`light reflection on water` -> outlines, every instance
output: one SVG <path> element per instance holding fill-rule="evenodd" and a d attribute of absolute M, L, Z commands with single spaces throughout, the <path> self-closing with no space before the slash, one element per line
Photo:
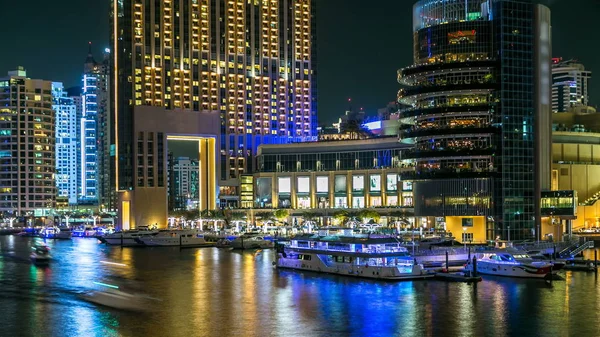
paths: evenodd
<path fill-rule="evenodd" d="M 121 248 L 104 246 L 91 239 L 78 238 L 71 241 L 48 241 L 56 261 L 50 268 L 37 268 L 27 262 L 32 240 L 18 237 L 0 237 L 0 246 L 3 256 L 0 260 L 0 336 L 285 336 L 533 336 L 600 335 L 600 305 L 597 275 L 593 273 L 566 273 L 564 281 L 555 281 L 552 285 L 536 280 L 520 280 L 488 277 L 477 286 L 429 280 L 425 281 L 393 283 L 272 269 L 273 251 L 241 252 L 213 249 L 143 248 Z M 148 295 L 159 298 L 157 312 L 145 314 L 123 312 L 101 307 L 80 300 L 79 295 L 89 290 L 94 280 L 101 280 L 108 275 L 115 275 L 139 281 Z M 127 267 L 100 264 L 102 260 L 124 263 Z"/>

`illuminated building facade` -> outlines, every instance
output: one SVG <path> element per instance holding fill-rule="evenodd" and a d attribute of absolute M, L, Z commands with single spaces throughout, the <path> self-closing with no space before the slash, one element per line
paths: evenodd
<path fill-rule="evenodd" d="M 55 160 L 55 115 L 52 105 L 52 82 L 27 78 L 27 74 L 22 67 L 17 70 L 9 72 L 8 77 L 0 78 L 0 212 L 7 212 L 15 215 L 22 216 L 37 209 L 43 209 L 54 208 L 56 203 Z"/>
<path fill-rule="evenodd" d="M 103 62 L 99 63 L 94 60 L 90 43 L 90 49 L 84 65 L 84 73 L 82 79 L 81 105 L 82 109 L 79 128 L 80 157 L 78 166 L 80 170 L 78 188 L 80 204 L 104 204 L 107 209 L 111 209 L 114 202 L 114 189 L 110 188 L 110 157 L 109 153 L 110 147 L 110 135 L 111 131 L 110 122 L 110 58 L 109 50 L 105 50 Z"/>
<path fill-rule="evenodd" d="M 560 58 L 553 58 L 552 67 L 552 108 L 553 112 L 566 112 L 575 106 L 587 106 L 589 102 L 588 89 L 588 82 L 591 77 L 591 72 L 585 70 L 584 66 L 576 61 L 572 60 L 564 61 Z"/>
<path fill-rule="evenodd" d="M 57 197 L 66 199 L 68 204 L 73 205 L 77 204 L 78 197 L 77 194 L 77 168 L 78 148 L 77 125 L 77 108 L 72 98 L 68 97 L 61 82 L 53 82 L 52 86 L 53 108 L 55 112 L 56 124 L 56 142 L 55 147 L 56 151 L 56 173 Z"/>
<path fill-rule="evenodd" d="M 198 186 L 200 185 L 198 180 L 199 172 L 199 161 L 185 157 L 179 157 L 173 161 L 173 179 L 172 184 L 168 187 L 174 189 L 174 199 L 176 209 L 184 209 L 197 203 L 199 194 Z"/>
<path fill-rule="evenodd" d="M 412 181 L 401 179 L 401 173 L 413 171 L 413 167 L 402 159 L 402 152 L 411 147 L 397 142 L 397 138 L 393 136 L 360 140 L 346 140 L 277 145 L 262 145 L 259 149 L 258 161 L 259 169 L 252 178 L 253 186 L 254 203 L 243 204 L 249 208 L 266 208 L 273 209 L 286 208 L 294 210 L 310 209 L 320 215 L 333 214 L 333 209 L 358 208 L 380 208 L 384 209 L 409 208 L 411 214 L 413 205 Z"/>
<path fill-rule="evenodd" d="M 416 170 L 405 175 L 414 180 L 415 216 L 445 217 L 446 227 L 454 233 L 468 231 L 479 241 L 500 237 L 515 239 L 533 238 L 540 230 L 539 197 L 542 189 L 550 188 L 551 138 L 550 108 L 551 69 L 550 9 L 527 0 L 422 0 L 415 4 L 413 20 L 414 50 L 414 64 L 397 72 L 399 82 L 406 86 L 398 92 L 399 103 L 410 106 L 399 111 L 402 125 L 400 132 L 401 142 L 414 144 L 414 150 L 405 152 L 403 159 L 412 159 Z"/>
<path fill-rule="evenodd" d="M 312 138 L 316 132 L 316 25 L 314 0 L 171 0 L 157 1 L 125 0 L 113 2 L 113 48 L 118 71 L 116 97 L 117 132 L 115 138 L 118 161 L 118 188 L 125 191 L 137 184 L 132 143 L 135 137 L 130 132 L 135 106 L 150 106 L 173 110 L 219 113 L 219 177 L 221 186 L 237 186 L 240 173 L 253 171 L 255 151 L 260 144 L 281 142 L 289 138 Z"/>

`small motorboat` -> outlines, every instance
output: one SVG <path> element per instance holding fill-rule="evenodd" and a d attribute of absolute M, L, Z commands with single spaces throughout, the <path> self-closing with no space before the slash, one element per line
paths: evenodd
<path fill-rule="evenodd" d="M 50 248 L 43 244 L 37 244 L 32 248 L 33 252 L 30 254 L 30 258 L 32 262 L 36 265 L 47 265 L 51 262 Z"/>
<path fill-rule="evenodd" d="M 32 227 L 26 227 L 28 228 L 24 228 L 22 232 L 17 233 L 18 236 L 25 237 L 35 237 L 37 234 L 36 228 Z"/>
<path fill-rule="evenodd" d="M 263 236 L 259 234 L 253 233 L 247 233 L 233 240 L 231 243 L 232 248 L 237 249 L 257 249 L 274 248 L 274 241 L 268 240 Z"/>
<path fill-rule="evenodd" d="M 567 263 L 567 261 L 562 259 L 551 259 L 551 257 L 544 254 L 538 253 L 529 253 L 529 258 L 533 261 L 541 261 L 549 263 L 553 265 L 553 271 L 558 271 L 564 269 Z"/>
<path fill-rule="evenodd" d="M 137 292 L 133 289 L 129 289 L 125 286 L 100 282 L 92 282 L 99 288 L 95 290 L 81 295 L 81 298 L 92 303 L 120 310 L 135 311 L 149 311 L 157 307 L 153 306 L 159 300 Z"/>
<path fill-rule="evenodd" d="M 232 246 L 232 241 L 228 239 L 221 239 L 217 241 L 215 245 L 216 248 L 231 248 Z"/>

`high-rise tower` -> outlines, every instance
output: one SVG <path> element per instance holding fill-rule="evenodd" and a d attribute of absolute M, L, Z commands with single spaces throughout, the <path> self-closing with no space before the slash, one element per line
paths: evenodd
<path fill-rule="evenodd" d="M 414 151 L 403 156 L 416 164 L 416 174 L 404 178 L 414 179 L 415 214 L 421 217 L 429 216 L 444 219 L 444 223 L 453 231 L 478 235 L 480 240 L 493 239 L 497 236 L 514 239 L 533 237 L 540 226 L 540 190 L 550 187 L 551 142 L 550 101 L 551 71 L 550 12 L 548 8 L 535 4 L 530 0 L 421 0 L 414 7 L 413 27 L 414 39 L 414 65 L 398 71 L 399 82 L 407 86 L 398 93 L 399 102 L 411 106 L 401 111 L 401 117 L 405 125 L 401 131 L 402 141 L 416 145 Z"/>
<path fill-rule="evenodd" d="M 113 2 L 113 45 L 116 74 L 116 128 L 115 141 L 118 160 L 118 190 L 127 190 L 136 186 L 132 148 L 135 135 L 131 134 L 134 106 L 149 106 L 175 110 L 219 113 L 220 118 L 218 163 L 220 168 L 217 176 L 223 185 L 234 184 L 240 174 L 252 170 L 254 164 L 252 158 L 260 143 L 286 142 L 292 137 L 313 137 L 316 133 L 316 28 L 314 0 L 170 0 L 158 1 L 124 0 Z"/>
<path fill-rule="evenodd" d="M 55 153 L 56 159 L 56 175 L 55 175 L 58 192 L 57 197 L 68 199 L 68 204 L 73 205 L 77 204 L 78 199 L 77 186 L 78 149 L 77 122 L 77 108 L 73 98 L 67 96 L 62 83 L 57 82 L 53 82 L 52 86 L 53 108 L 55 112 L 56 120 L 56 149 Z"/>
<path fill-rule="evenodd" d="M 56 201 L 55 168 L 55 115 L 52 105 L 52 81 L 29 79 L 23 67 L 17 70 L 9 72 L 8 77 L 0 78 L 0 212 L 7 212 L 14 215 L 23 216 L 37 209 L 50 209 L 55 207 Z"/>
<path fill-rule="evenodd" d="M 79 128 L 80 153 L 79 196 L 79 202 L 83 204 L 90 204 L 103 205 L 107 209 L 113 209 L 115 193 L 110 183 L 110 135 L 112 131 L 110 119 L 110 50 L 105 50 L 102 62 L 96 62 L 92 53 L 92 47 L 90 43 L 88 54 L 84 64 L 81 99 L 82 110 Z"/>
<path fill-rule="evenodd" d="M 588 87 L 588 82 L 591 77 L 591 72 L 585 70 L 584 65 L 573 60 L 563 61 L 562 58 L 554 58 L 552 66 L 552 108 L 553 112 L 567 112 L 571 107 L 578 106 L 585 106 L 589 104 Z"/>

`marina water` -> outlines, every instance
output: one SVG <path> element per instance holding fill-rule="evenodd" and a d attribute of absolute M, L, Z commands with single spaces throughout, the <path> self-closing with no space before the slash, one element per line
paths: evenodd
<path fill-rule="evenodd" d="M 427 280 L 396 282 L 385 282 L 307 272 L 277 270 L 272 267 L 274 250 L 250 251 L 233 251 L 214 248 L 191 249 L 167 248 L 121 248 L 101 245 L 95 239 L 77 238 L 66 241 L 47 241 L 55 261 L 48 269 L 32 266 L 27 259 L 33 239 L 4 235 L 0 240 L 0 318 L 0 336 L 329 336 L 600 336 L 600 290 L 598 277 L 595 273 L 573 272 L 562 273 L 564 280 L 548 284 L 543 281 L 487 277 L 477 285 Z M 80 295 L 94 287 L 93 281 L 105 279 L 109 274 L 136 281 L 149 296 L 159 298 L 153 311 L 141 314 L 99 307 L 80 299 Z M 127 266 L 108 265 L 99 261 L 119 262 Z"/>

